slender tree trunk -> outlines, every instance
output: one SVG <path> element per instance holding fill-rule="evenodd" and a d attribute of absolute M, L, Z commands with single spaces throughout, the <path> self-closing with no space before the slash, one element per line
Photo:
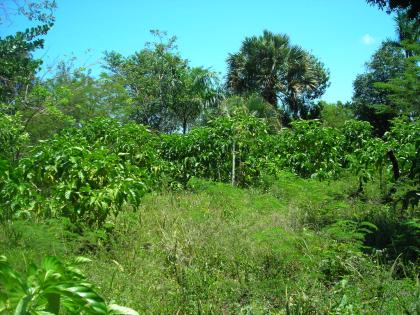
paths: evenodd
<path fill-rule="evenodd" d="M 396 181 L 399 179 L 400 175 L 399 167 L 398 162 L 396 158 L 393 150 L 391 150 L 387 152 L 388 157 L 390 160 L 392 164 L 393 168 L 394 181 Z"/>
<path fill-rule="evenodd" d="M 236 164 L 235 166 L 236 157 L 235 144 L 235 140 L 233 140 L 232 155 L 232 166 L 231 183 L 233 187 L 235 184 L 235 172 Z"/>
<path fill-rule="evenodd" d="M 185 135 L 187 131 L 187 122 L 185 119 L 183 122 L 183 127 L 182 125 L 183 130 L 183 134 Z"/>
<path fill-rule="evenodd" d="M 262 92 L 262 95 L 265 100 L 269 103 L 277 110 L 277 106 L 278 104 L 277 99 L 277 95 L 275 87 L 276 78 L 271 77 L 269 80 L 270 80 L 270 82 Z"/>

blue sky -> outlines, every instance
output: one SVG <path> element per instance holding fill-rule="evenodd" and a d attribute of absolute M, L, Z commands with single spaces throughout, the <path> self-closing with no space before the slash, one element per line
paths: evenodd
<path fill-rule="evenodd" d="M 208 67 L 224 75 L 226 70 L 226 58 L 229 53 L 237 52 L 245 36 L 260 35 L 265 28 L 276 33 L 287 33 L 293 44 L 298 44 L 318 57 L 330 71 L 331 84 L 323 98 L 329 102 L 350 100 L 352 95 L 352 83 L 356 75 L 364 71 L 364 64 L 384 39 L 395 37 L 393 17 L 368 5 L 365 0 L 262 0 L 258 1 L 216 0 L 209 1 L 161 0 L 148 1 L 142 0 L 57 0 L 56 23 L 52 30 L 46 35 L 45 49 L 35 55 L 44 59 L 45 65 L 54 65 L 59 60 L 75 55 L 81 64 L 92 66 L 97 74 L 104 50 L 115 50 L 125 55 L 130 54 L 143 48 L 146 41 L 153 40 L 148 30 L 155 29 L 167 31 L 169 35 L 176 35 L 180 54 L 194 65 Z M 12 24 L 0 26 L 0 36 L 12 33 L 29 25 L 24 18 L 13 18 Z"/>

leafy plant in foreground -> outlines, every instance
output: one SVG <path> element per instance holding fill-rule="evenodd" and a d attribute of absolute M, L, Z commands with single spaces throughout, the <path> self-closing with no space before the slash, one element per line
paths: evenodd
<path fill-rule="evenodd" d="M 11 267 L 5 256 L 0 256 L 0 313 L 7 312 L 12 312 L 16 315 L 22 315 L 37 314 L 42 315 L 53 314 L 57 315 L 62 313 L 63 311 L 67 314 L 130 314 L 134 315 L 138 313 L 131 309 L 112 304 L 108 305 L 102 297 L 94 290 L 93 285 L 88 282 L 80 270 L 78 265 L 90 261 L 87 258 L 79 257 L 69 264 L 65 264 L 54 257 L 45 257 L 40 267 L 33 265 L 30 266 L 27 276 L 24 276 Z"/>

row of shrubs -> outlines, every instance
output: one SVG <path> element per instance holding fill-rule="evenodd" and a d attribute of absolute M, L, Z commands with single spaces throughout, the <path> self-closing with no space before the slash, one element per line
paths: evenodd
<path fill-rule="evenodd" d="M 81 127 L 66 130 L 28 149 L 24 149 L 25 138 L 16 123 L 6 117 L 1 118 L 0 139 L 2 147 L 0 154 L 0 188 L 1 220 L 32 216 L 41 217 L 64 216 L 72 221 L 95 227 L 102 226 L 110 216 L 116 216 L 121 209 L 128 205 L 136 207 L 145 193 L 152 190 L 183 187 L 193 177 L 232 183 L 239 186 L 259 186 L 264 175 L 274 176 L 285 169 L 305 178 L 332 179 L 349 170 L 360 178 L 360 191 L 366 182 L 377 176 L 384 186 L 392 187 L 388 194 L 396 204 L 400 202 L 402 208 L 414 207 L 418 204 L 419 160 L 420 123 L 396 120 L 392 129 L 383 139 L 373 138 L 370 123 L 358 121 L 348 121 L 342 129 L 324 127 L 317 121 L 294 121 L 291 126 L 273 134 L 263 120 L 250 116 L 240 115 L 233 117 L 221 117 L 211 122 L 207 126 L 194 129 L 186 135 L 174 134 L 157 134 L 140 125 L 132 123 L 125 124 L 113 119 L 97 119 L 88 122 Z M 397 165 L 390 158 L 390 153 L 395 157 Z M 398 178 L 394 175 L 398 167 Z M 7 151 L 11 146 L 14 152 Z M 16 158 L 22 154 L 25 158 Z"/>

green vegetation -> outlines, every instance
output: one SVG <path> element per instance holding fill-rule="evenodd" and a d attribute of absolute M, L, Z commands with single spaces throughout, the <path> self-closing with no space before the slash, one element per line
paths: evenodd
<path fill-rule="evenodd" d="M 388 265 L 381 262 L 383 258 L 379 250 L 368 256 L 363 245 L 364 235 L 375 233 L 375 228 L 363 220 L 385 209 L 375 199 L 373 190 L 369 201 L 360 201 L 346 197 L 353 187 L 351 177 L 329 183 L 302 179 L 284 172 L 276 181 L 266 180 L 265 191 L 235 188 L 230 185 L 194 179 L 190 180 L 187 191 L 154 193 L 147 195 L 137 211 L 126 210 L 117 217 L 111 234 L 70 235 L 57 220 L 40 223 L 17 221 L 1 234 L 2 249 L 20 269 L 25 269 L 25 261 L 21 258 L 36 259 L 51 252 L 60 257 L 71 257 L 81 252 L 93 260 L 82 268 L 86 275 L 95 282 L 103 296 L 135 309 L 141 313 L 241 313 L 245 314 L 266 313 L 317 313 L 348 314 L 364 312 L 369 313 L 401 313 L 405 310 L 415 315 L 419 291 L 414 265 L 404 264 L 400 257 Z"/>
<path fill-rule="evenodd" d="M 420 248 L 420 180 L 419 59 L 418 24 L 404 11 L 398 15 L 399 42 L 385 41 L 369 63 L 366 73 L 356 77 L 353 102 L 332 104 L 318 100 L 328 85 L 328 72 L 317 58 L 298 46 L 291 46 L 287 36 L 265 31 L 262 36 L 245 39 L 239 52 L 228 57 L 229 73 L 223 86 L 215 74 L 204 67 L 192 67 L 175 49 L 175 39 L 153 30 L 159 41 L 126 58 L 117 52 L 105 53 L 105 72 L 94 78 L 89 71 L 61 61 L 54 76 L 44 80 L 35 75 L 41 62 L 31 56 L 42 44 L 41 36 L 50 30 L 55 2 L 31 1 L 21 5 L 26 16 L 45 24 L 0 40 L 0 219 L 0 314 L 293 314 L 416 314 L 420 312 L 419 260 Z"/>
<path fill-rule="evenodd" d="M 66 313 L 101 314 L 136 314 L 138 313 L 128 308 L 112 304 L 108 306 L 102 298 L 92 289 L 92 285 L 86 282 L 85 278 L 78 268 L 81 263 L 88 262 L 88 259 L 81 257 L 76 258 L 71 264 L 64 265 L 55 257 L 45 257 L 40 268 L 32 264 L 29 269 L 29 273 L 26 279 L 14 270 L 11 267 L 5 256 L 0 256 L 0 278 L 4 286 L 2 300 L 0 306 L 0 312 L 14 309 L 14 314 L 56 314 L 63 310 Z"/>
<path fill-rule="evenodd" d="M 323 127 L 315 121 L 292 122 L 292 129 L 270 134 L 264 121 L 254 116 L 220 117 L 204 127 L 194 129 L 186 135 L 157 135 L 136 124 L 123 124 L 113 120 L 94 120 L 77 129 L 68 129 L 34 147 L 12 168 L 5 167 L 1 183 L 2 219 L 3 223 L 2 252 L 23 271 L 27 260 L 38 260 L 52 250 L 63 259 L 83 253 L 94 261 L 84 269 L 104 296 L 145 313 L 296 312 L 367 312 L 380 309 L 386 312 L 414 311 L 417 306 L 418 288 L 416 268 L 419 253 L 418 186 L 417 149 L 412 141 L 420 131 L 420 124 L 397 121 L 384 139 L 372 138 L 370 124 L 348 120 L 342 129 Z M 386 157 L 390 149 L 397 153 L 399 178 L 395 178 L 392 161 Z M 379 297 L 387 296 L 386 303 Z"/>
<path fill-rule="evenodd" d="M 146 48 L 127 58 L 116 52 L 109 52 L 105 54 L 106 69 L 110 72 L 107 76 L 108 80 L 124 87 L 130 97 L 130 103 L 125 114 L 129 119 L 152 127 L 158 130 L 168 132 L 181 128 L 184 135 L 190 126 L 197 120 L 201 112 L 207 107 L 211 107 L 217 97 L 216 74 L 199 67 L 191 68 L 186 60 L 182 59 L 175 49 L 175 36 L 164 42 L 166 34 L 158 31 L 151 31 L 160 41 L 153 44 L 148 44 Z"/>
<path fill-rule="evenodd" d="M 323 94 L 328 85 L 329 76 L 322 63 L 314 56 L 297 46 L 292 46 L 287 35 L 275 34 L 265 30 L 262 36 L 246 38 L 243 42 L 239 53 L 230 55 L 228 59 L 228 67 L 227 84 L 230 90 L 239 94 L 257 92 L 261 94 L 267 102 L 276 108 L 279 104 L 284 109 L 286 114 L 296 117 L 308 117 L 313 99 L 317 99 Z"/>

